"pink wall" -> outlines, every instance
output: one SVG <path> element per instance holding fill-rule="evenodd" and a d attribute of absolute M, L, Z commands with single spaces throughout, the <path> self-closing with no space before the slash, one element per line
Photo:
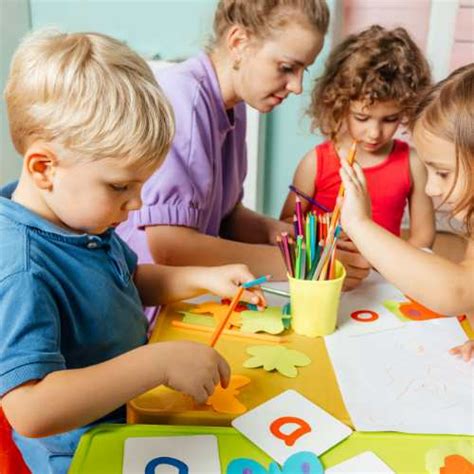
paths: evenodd
<path fill-rule="evenodd" d="M 429 28 L 431 4 L 431 0 L 343 0 L 343 14 L 342 29 L 343 35 L 359 31 L 373 24 L 378 24 L 391 28 L 402 26 L 407 29 L 410 34 L 422 49 L 426 51 Z M 460 0 L 456 24 L 454 41 L 450 66 L 450 70 L 474 61 L 474 0 Z"/>
<path fill-rule="evenodd" d="M 346 34 L 359 31 L 373 24 L 379 24 L 382 26 L 391 28 L 402 26 L 407 29 L 410 34 L 420 47 L 424 50 L 426 46 L 429 24 L 430 8 L 431 0 L 343 0 L 344 9 L 343 28 L 343 33 Z"/>

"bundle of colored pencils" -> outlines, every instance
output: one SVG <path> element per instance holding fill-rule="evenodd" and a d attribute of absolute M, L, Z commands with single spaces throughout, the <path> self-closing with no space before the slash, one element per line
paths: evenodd
<path fill-rule="evenodd" d="M 314 211 L 309 212 L 304 219 L 302 213 L 297 211 L 301 208 L 301 202 L 297 199 L 297 209 L 295 216 L 296 231 L 295 229 L 296 241 L 293 240 L 286 232 L 277 237 L 277 242 L 281 252 L 288 274 L 294 278 L 312 280 L 322 280 L 334 278 L 335 266 L 335 251 L 337 238 L 340 232 L 339 226 L 330 235 L 330 213 L 317 215 Z"/>
<path fill-rule="evenodd" d="M 333 279 L 335 275 L 335 253 L 337 239 L 341 231 L 339 223 L 340 217 L 340 199 L 344 194 L 344 187 L 341 182 L 335 207 L 332 213 L 326 213 L 317 215 L 315 211 L 310 211 L 304 218 L 300 196 L 319 209 L 325 208 L 322 205 L 293 186 L 289 186 L 295 194 L 295 211 L 293 220 L 296 243 L 287 233 L 283 233 L 276 239 L 282 254 L 288 274 L 294 278 L 310 280 L 320 280 Z M 356 142 L 354 141 L 349 152 L 348 159 L 349 164 L 352 165 L 355 159 L 356 149 Z"/>

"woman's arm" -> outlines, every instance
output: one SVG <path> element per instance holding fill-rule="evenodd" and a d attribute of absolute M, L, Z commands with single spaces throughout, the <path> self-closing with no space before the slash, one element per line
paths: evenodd
<path fill-rule="evenodd" d="M 224 265 L 232 263 L 244 263 L 254 275 L 271 274 L 273 279 L 286 279 L 286 271 L 278 247 L 269 245 L 244 243 L 205 235 L 192 228 L 180 226 L 162 226 L 146 226 L 146 233 L 151 254 L 155 262 L 167 265 L 180 266 L 188 265 L 195 266 L 211 266 Z"/>
<path fill-rule="evenodd" d="M 234 207 L 231 214 L 225 218 L 221 224 L 220 234 L 224 238 L 235 241 L 253 244 L 276 244 L 276 237 L 285 231 L 293 236 L 293 227 L 292 225 L 260 214 L 247 208 L 240 203 Z"/>
<path fill-rule="evenodd" d="M 297 188 L 306 194 L 312 197 L 314 194 L 315 179 L 317 171 L 317 161 L 315 158 L 315 152 L 314 148 L 307 152 L 298 165 L 294 175 L 292 184 Z M 293 192 L 289 192 L 280 214 L 280 220 L 291 223 L 293 222 L 293 217 L 295 210 L 295 195 Z M 303 213 L 307 212 L 310 206 L 308 202 L 302 199 L 302 207 Z"/>
<path fill-rule="evenodd" d="M 410 167 L 412 182 L 412 188 L 409 200 L 410 230 L 408 242 L 415 247 L 422 248 L 431 248 L 433 244 L 435 236 L 435 223 L 432 199 L 425 193 L 425 189 L 427 177 L 426 169 L 413 150 L 410 155 Z"/>

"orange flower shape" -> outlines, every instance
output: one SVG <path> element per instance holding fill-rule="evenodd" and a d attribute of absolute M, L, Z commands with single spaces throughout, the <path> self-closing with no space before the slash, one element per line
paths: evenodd
<path fill-rule="evenodd" d="M 225 390 L 219 383 L 212 396 L 208 398 L 206 404 L 211 406 L 216 412 L 230 414 L 240 414 L 247 411 L 247 407 L 240 402 L 236 397 L 240 392 L 240 389 L 250 383 L 250 378 L 242 375 L 232 375 L 229 385 Z"/>
<path fill-rule="evenodd" d="M 445 460 L 445 466 L 441 467 L 439 473 L 442 474 L 474 474 L 474 465 L 461 455 L 457 454 L 446 456 Z"/>

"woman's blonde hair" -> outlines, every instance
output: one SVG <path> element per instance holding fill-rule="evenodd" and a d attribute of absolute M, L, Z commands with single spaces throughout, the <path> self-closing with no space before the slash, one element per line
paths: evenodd
<path fill-rule="evenodd" d="M 219 45 L 229 28 L 234 25 L 238 25 L 246 29 L 250 35 L 261 40 L 269 37 L 274 30 L 280 29 L 290 23 L 297 21 L 302 25 L 312 27 L 322 35 L 327 33 L 329 22 L 329 9 L 325 0 L 220 0 L 218 4 L 214 18 L 214 37 L 209 47 L 210 50 Z"/>
<path fill-rule="evenodd" d="M 350 35 L 334 48 L 328 58 L 323 76 L 316 80 L 308 113 L 312 120 L 312 130 L 320 129 L 322 133 L 334 139 L 339 131 L 344 119 L 348 112 L 351 101 L 362 101 L 370 105 L 377 101 L 397 101 L 402 109 L 406 120 L 410 118 L 410 107 L 419 93 L 431 83 L 430 70 L 425 57 L 404 28 L 388 30 L 378 25 L 374 25 L 359 33 Z"/>
<path fill-rule="evenodd" d="M 456 160 L 455 177 L 455 183 L 462 171 L 465 182 L 465 187 L 463 195 L 453 210 L 453 215 L 466 209 L 466 215 L 464 221 L 468 236 L 473 236 L 474 198 L 474 62 L 456 70 L 445 79 L 434 86 L 420 98 L 414 112 L 414 116 L 411 126 L 412 130 L 417 122 L 437 136 L 455 145 Z"/>
<path fill-rule="evenodd" d="M 49 29 L 32 33 L 23 40 L 13 58 L 5 93 L 10 130 L 14 146 L 20 154 L 24 154 L 29 145 L 38 139 L 62 146 L 80 159 L 122 158 L 145 165 L 158 164 L 167 155 L 174 133 L 174 122 L 172 110 L 146 62 L 124 44 L 105 35 L 94 33 L 76 33 L 68 34 Z"/>

